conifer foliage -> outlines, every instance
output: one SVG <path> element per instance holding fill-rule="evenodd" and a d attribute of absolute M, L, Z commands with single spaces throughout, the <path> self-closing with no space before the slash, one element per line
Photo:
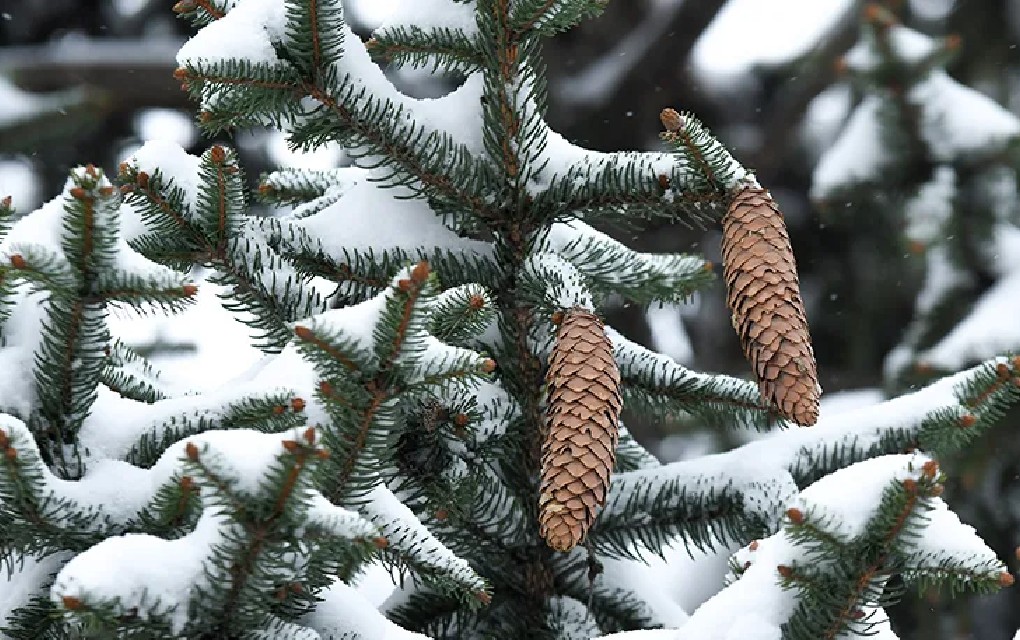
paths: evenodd
<path fill-rule="evenodd" d="M 816 387 L 763 373 L 783 391 L 761 393 L 750 381 L 693 371 L 628 339 L 600 320 L 606 300 L 680 301 L 711 280 L 710 267 L 699 256 L 638 253 L 594 228 L 599 222 L 706 224 L 720 219 L 757 182 L 690 113 L 671 120 L 665 153 L 595 153 L 573 146 L 545 125 L 541 40 L 599 12 L 603 0 L 431 0 L 409 4 L 364 43 L 346 26 L 341 0 L 181 0 L 174 9 L 199 29 L 179 53 L 176 77 L 198 102 L 200 123 L 211 133 L 256 125 L 281 128 L 297 148 L 342 143 L 352 164 L 327 171 L 283 170 L 263 177 L 257 194 L 280 210 L 256 216 L 234 151 L 216 144 L 198 158 L 166 143 L 149 143 L 123 162 L 117 190 L 94 168 L 75 169 L 63 195 L 12 224 L 9 206 L 0 211 L 0 562 L 6 570 L 0 627 L 11 638 L 581 638 L 653 627 L 679 628 L 675 637 L 853 637 L 883 623 L 891 579 L 990 590 L 1009 583 L 1004 565 L 941 502 L 933 456 L 964 445 L 1020 397 L 1020 361 L 998 357 L 904 397 L 796 430 L 783 417 L 809 422 Z M 154 367 L 111 335 L 103 320 L 107 304 L 174 311 L 197 292 L 184 273 L 201 266 L 267 356 L 247 373 L 221 388 L 178 389 L 162 383 Z M 716 425 L 776 432 L 725 454 L 664 465 L 633 439 L 620 419 L 621 404 L 649 421 L 683 413 Z M 644 561 L 651 554 L 741 548 L 727 585 L 692 616 L 651 593 L 661 582 Z M 379 63 L 424 67 L 462 76 L 459 88 L 436 100 L 409 99 L 390 85 Z M 387 601 L 373 604 L 359 588 L 365 572 L 380 565 L 402 579 Z"/>
<path fill-rule="evenodd" d="M 823 155 L 815 171 L 812 194 L 833 224 L 864 221 L 870 227 L 892 231 L 875 242 L 891 242 L 890 253 L 903 258 L 895 268 L 908 275 L 914 269 L 922 274 L 913 317 L 896 348 L 887 355 L 885 369 L 889 389 L 901 389 L 1020 346 L 1020 336 L 1012 329 L 1017 287 L 1020 283 L 1015 270 L 1020 209 L 1016 186 L 1020 160 L 1020 119 L 989 97 L 956 81 L 944 68 L 964 44 L 955 36 L 932 38 L 899 23 L 893 3 L 869 3 L 862 14 L 860 39 L 841 61 L 847 77 L 862 95 L 832 147 Z"/>

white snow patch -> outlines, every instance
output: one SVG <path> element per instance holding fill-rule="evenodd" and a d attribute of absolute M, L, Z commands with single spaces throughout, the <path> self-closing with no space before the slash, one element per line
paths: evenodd
<path fill-rule="evenodd" d="M 881 98 L 869 95 L 854 111 L 845 129 L 829 150 L 823 155 L 814 171 L 811 198 L 823 199 L 832 192 L 843 187 L 877 178 L 885 166 L 891 161 L 881 129 L 879 112 L 883 104 Z"/>

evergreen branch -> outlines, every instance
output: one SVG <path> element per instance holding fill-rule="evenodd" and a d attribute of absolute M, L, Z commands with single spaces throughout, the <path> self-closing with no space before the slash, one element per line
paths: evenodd
<path fill-rule="evenodd" d="M 297 168 L 289 168 L 275 171 L 261 176 L 257 193 L 260 199 L 265 202 L 280 204 L 302 205 L 331 194 L 341 194 L 360 181 L 360 175 L 343 168 L 320 170 L 313 170 Z"/>
<path fill-rule="evenodd" d="M 0 528 L 0 557 L 7 556 L 13 549 L 23 554 L 46 555 L 67 550 L 81 551 L 106 538 L 123 532 L 123 528 L 101 509 L 78 500 L 62 497 L 50 488 L 55 479 L 45 466 L 28 430 L 21 421 L 0 414 Z"/>
<path fill-rule="evenodd" d="M 359 510 L 382 531 L 388 542 L 383 554 L 394 555 L 404 565 L 413 569 L 415 578 L 426 582 L 429 587 L 439 592 L 460 598 L 463 602 L 478 604 L 480 594 L 487 592 L 488 586 L 483 578 L 464 560 L 457 556 L 420 524 L 411 511 L 386 489 L 380 485 L 369 494 Z"/>
<path fill-rule="evenodd" d="M 692 187 L 698 192 L 714 194 L 727 198 L 729 193 L 746 177 L 746 172 L 723 145 L 690 113 L 680 114 L 668 108 L 662 113 L 663 122 L 667 129 L 661 136 L 664 141 L 670 144 L 679 155 L 681 160 L 681 167 L 687 169 L 684 182 L 685 187 Z"/>
<path fill-rule="evenodd" d="M 420 183 L 426 193 L 454 203 L 482 219 L 496 219 L 496 213 L 483 197 L 482 186 L 489 180 L 484 167 L 461 145 L 455 144 L 447 133 L 433 131 L 426 134 L 424 129 L 413 124 L 406 124 L 393 131 L 382 123 L 404 122 L 403 107 L 395 107 L 391 102 L 380 106 L 362 90 L 356 93 L 357 85 L 346 79 L 339 85 L 344 87 L 340 98 L 334 98 L 321 86 L 306 86 L 309 95 L 321 104 L 368 147 L 367 152 L 377 153 L 407 176 Z M 467 188 L 460 188 L 450 176 L 464 176 L 462 182 Z M 396 184 L 412 184 L 405 177 Z M 421 154 L 421 149 L 427 149 L 426 155 Z"/>
<path fill-rule="evenodd" d="M 7 195 L 0 199 L 0 244 L 5 239 L 16 217 L 16 210 L 13 206 L 11 196 Z"/>
<path fill-rule="evenodd" d="M 78 286 L 76 277 L 65 257 L 48 248 L 35 245 L 22 245 L 15 243 L 9 247 L 9 266 L 0 264 L 0 272 L 4 277 L 4 282 L 10 285 L 22 279 L 29 283 L 32 291 L 44 291 L 56 295 L 71 297 L 76 294 Z"/>
<path fill-rule="evenodd" d="M 402 26 L 398 26 L 384 30 L 377 31 L 365 45 L 375 60 L 388 63 L 400 67 L 408 66 L 414 69 L 427 69 L 433 73 L 455 73 L 466 75 L 480 71 L 483 66 L 478 44 L 461 30 L 446 28 L 433 28 L 426 31 L 414 25 L 409 29 Z"/>
<path fill-rule="evenodd" d="M 278 392 L 273 394 L 244 397 L 230 400 L 224 407 L 222 400 L 215 400 L 216 408 L 197 407 L 175 413 L 159 407 L 162 416 L 155 420 L 137 436 L 137 440 L 124 457 L 127 462 L 142 468 L 149 468 L 156 463 L 165 452 L 175 444 L 188 437 L 215 430 L 251 429 L 266 433 L 277 433 L 300 426 L 305 422 L 304 410 L 305 400 L 285 392 Z M 185 401 L 170 400 L 171 406 Z"/>
<path fill-rule="evenodd" d="M 218 620 L 223 631 L 236 627 L 242 609 L 263 611 L 271 595 L 275 571 L 270 568 L 275 565 L 278 569 L 292 566 L 285 551 L 291 548 L 291 534 L 294 518 L 302 516 L 307 509 L 311 494 L 310 481 L 319 460 L 328 457 L 324 450 L 316 446 L 316 431 L 310 427 L 296 438 L 279 441 L 282 447 L 255 495 L 241 495 L 235 490 L 236 482 L 216 469 L 221 464 L 207 445 L 201 448 L 190 441 L 185 449 L 187 459 L 185 469 L 210 496 L 203 499 L 207 506 L 218 505 L 224 510 L 230 522 L 243 530 L 244 536 L 236 535 L 226 528 L 222 543 L 213 545 L 211 562 L 227 582 L 225 591 L 218 589 L 200 600 L 200 605 Z"/>
<path fill-rule="evenodd" d="M 759 469 L 740 477 L 732 468 L 711 470 L 702 460 L 689 463 L 674 463 L 651 469 L 618 474 L 613 479 L 605 505 L 589 535 L 589 541 L 601 555 L 639 559 L 643 550 L 657 551 L 678 536 L 687 544 L 700 550 L 714 549 L 734 541 L 745 542 L 765 534 L 781 509 L 796 492 L 792 479 L 784 470 L 776 470 L 770 478 Z"/>
<path fill-rule="evenodd" d="M 357 304 L 376 295 L 389 286 L 396 274 L 408 264 L 426 260 L 445 286 L 454 287 L 475 283 L 485 286 L 493 286 L 497 281 L 497 266 L 490 256 L 476 254 L 472 252 L 423 247 L 410 251 L 398 248 L 390 248 L 378 251 L 370 247 L 364 250 L 343 248 L 341 255 L 329 255 L 318 241 L 302 238 L 295 241 L 282 241 L 279 247 L 280 254 L 291 262 L 299 273 L 311 277 L 321 277 L 340 284 L 336 293 L 336 306 Z"/>
<path fill-rule="evenodd" d="M 159 308 L 165 312 L 172 313 L 180 310 L 193 301 L 198 288 L 192 284 L 184 284 L 162 288 L 155 288 L 163 283 L 147 282 L 134 274 L 115 273 L 110 275 L 110 279 L 122 282 L 123 286 L 116 286 L 116 282 L 104 282 L 101 290 L 97 295 L 104 303 L 128 305 L 136 310 L 144 310 L 148 304 Z"/>
<path fill-rule="evenodd" d="M 664 255 L 635 252 L 619 242 L 579 221 L 553 225 L 545 244 L 549 250 L 554 251 L 574 265 L 594 287 L 602 290 L 606 295 L 616 293 L 639 303 L 648 303 L 654 301 L 682 301 L 712 280 L 712 265 L 695 255 Z"/>
<path fill-rule="evenodd" d="M 514 31 L 521 37 L 533 31 L 545 36 L 551 36 L 571 29 L 584 20 L 598 17 L 607 5 L 609 0 L 524 0 L 516 4 L 514 12 Z"/>
<path fill-rule="evenodd" d="M 751 427 L 760 430 L 772 429 L 778 423 L 778 415 L 770 408 L 763 405 L 758 389 L 751 383 L 726 376 L 701 374 L 691 371 L 669 358 L 630 341 L 614 330 L 606 329 L 614 345 L 614 356 L 619 366 L 624 387 L 624 396 L 627 406 L 660 418 L 680 412 L 690 413 L 715 425 Z"/>
<path fill-rule="evenodd" d="M 495 319 L 495 311 L 494 302 L 484 287 L 474 282 L 456 287 L 448 288 L 436 297 L 431 310 L 428 332 L 444 343 L 468 347 Z"/>
<path fill-rule="evenodd" d="M 167 394 L 158 387 L 159 372 L 142 356 L 116 339 L 105 350 L 107 358 L 101 373 L 100 382 L 123 397 L 149 404 L 166 398 Z"/>
<path fill-rule="evenodd" d="M 192 23 L 195 27 L 201 27 L 220 19 L 226 15 L 225 9 L 216 6 L 215 0 L 179 0 L 173 7 L 173 11 L 178 17 L 190 19 Z M 230 0 L 219 0 L 224 3 Z"/>
<path fill-rule="evenodd" d="M 558 216 L 567 215 L 585 220 L 607 219 L 615 224 L 632 225 L 639 221 L 683 224 L 688 227 L 705 226 L 707 222 L 721 218 L 729 201 L 728 195 L 708 190 L 692 180 L 689 172 L 678 166 L 667 172 L 635 153 L 615 153 L 602 155 L 596 162 L 588 158 L 549 178 L 548 186 L 535 195 L 533 206 L 542 210 L 555 211 Z"/>

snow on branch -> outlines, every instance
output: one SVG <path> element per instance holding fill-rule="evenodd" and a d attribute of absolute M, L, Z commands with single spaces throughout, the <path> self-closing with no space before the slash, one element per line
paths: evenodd
<path fill-rule="evenodd" d="M 386 549 L 392 550 L 397 562 L 413 569 L 415 578 L 426 580 L 433 588 L 459 595 L 465 599 L 476 603 L 487 598 L 487 584 L 466 561 L 455 554 L 436 538 L 392 492 L 380 485 L 368 494 L 359 508 L 361 514 L 378 527 L 387 541 Z"/>
<path fill-rule="evenodd" d="M 712 278 L 711 264 L 694 255 L 640 253 L 630 249 L 620 242 L 580 221 L 553 224 L 544 244 L 547 249 L 560 255 L 586 276 L 591 283 L 606 293 L 618 293 L 639 303 L 657 301 L 681 301 L 687 299 L 693 292 L 707 284 Z"/>
<path fill-rule="evenodd" d="M 1012 582 L 990 549 L 973 534 L 974 529 L 939 515 L 946 507 L 938 496 L 937 465 L 923 455 L 881 456 L 835 472 L 805 489 L 788 511 L 783 529 L 767 539 L 755 541 L 734 556 L 732 583 L 700 607 L 672 637 L 678 639 L 721 640 L 740 630 L 806 640 L 880 630 L 893 639 L 880 606 L 888 601 L 884 594 L 886 582 L 895 572 L 909 574 L 921 568 L 929 535 L 947 543 L 945 583 L 956 581 L 983 592 Z"/>

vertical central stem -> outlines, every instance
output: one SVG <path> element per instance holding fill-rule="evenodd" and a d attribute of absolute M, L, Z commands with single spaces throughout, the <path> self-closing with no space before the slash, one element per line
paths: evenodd
<path fill-rule="evenodd" d="M 516 428 L 522 441 L 524 458 L 508 470 L 510 484 L 521 493 L 529 523 L 537 530 L 538 483 L 543 433 L 542 395 L 544 386 L 542 364 L 532 353 L 528 340 L 534 320 L 534 310 L 524 294 L 519 279 L 533 242 L 540 229 L 526 209 L 528 200 L 524 192 L 527 176 L 522 174 L 521 123 L 519 96 L 522 59 L 519 34 L 512 27 L 511 4 L 510 0 L 494 0 L 490 6 L 494 14 L 496 27 L 495 72 L 497 76 L 491 95 L 501 137 L 493 154 L 500 165 L 503 181 L 501 197 L 503 216 L 494 226 L 498 260 L 505 270 L 497 295 L 505 341 L 502 366 L 504 383 L 521 408 L 521 419 Z M 521 623 L 538 633 L 545 627 L 545 614 L 549 597 L 553 595 L 552 550 L 542 543 L 531 548 L 520 549 L 515 561 L 520 568 L 522 596 Z"/>

